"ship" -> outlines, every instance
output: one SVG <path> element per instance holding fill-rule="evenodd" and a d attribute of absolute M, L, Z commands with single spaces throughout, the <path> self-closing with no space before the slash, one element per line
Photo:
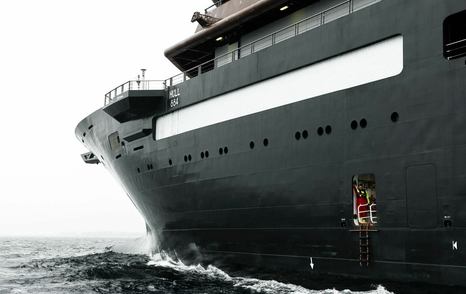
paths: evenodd
<path fill-rule="evenodd" d="M 145 220 L 148 233 L 157 243 L 157 249 L 173 252 L 186 263 L 207 263 L 254 273 L 270 273 L 271 277 L 299 277 L 301 283 L 327 277 L 466 287 L 466 5 L 464 0 L 437 1 L 373 0 L 223 0 L 193 14 L 191 21 L 198 24 L 194 34 L 167 49 L 164 55 L 181 71 L 178 75 L 160 80 L 146 80 L 144 69 L 137 80 L 129 81 L 106 93 L 102 107 L 83 119 L 74 132 L 89 151 L 81 155 L 85 163 L 102 165 L 116 178 Z"/>

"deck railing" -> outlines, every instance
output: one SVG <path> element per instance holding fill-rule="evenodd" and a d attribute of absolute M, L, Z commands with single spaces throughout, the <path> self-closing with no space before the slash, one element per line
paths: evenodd
<path fill-rule="evenodd" d="M 286 27 L 252 42 L 196 66 L 176 75 L 166 80 L 167 86 L 173 86 L 213 69 L 230 63 L 234 61 L 269 47 L 330 22 L 344 16 L 373 4 L 383 0 L 348 0 L 343 2 Z"/>
<path fill-rule="evenodd" d="M 445 45 L 444 53 L 446 58 L 449 60 L 466 56 L 466 38 L 462 39 L 451 42 Z"/>
<path fill-rule="evenodd" d="M 378 2 L 383 0 L 347 0 L 345 1 L 281 29 L 258 39 L 252 42 L 189 69 L 167 79 L 162 81 L 146 81 L 144 82 L 157 83 L 165 88 L 174 86 L 192 78 L 214 69 L 230 63 L 234 61 L 252 54 L 308 31 L 314 29 L 332 21 L 347 15 Z M 140 89 L 135 86 L 136 81 L 130 81 L 114 89 L 105 95 L 105 105 L 111 102 L 123 93 L 129 90 L 135 90 Z M 222 0 L 219 0 L 208 9 L 218 4 L 222 4 Z"/>
<path fill-rule="evenodd" d="M 223 4 L 224 0 L 219 0 L 217 1 L 210 6 L 205 9 L 204 10 L 205 14 L 206 14 L 215 8 Z"/>
<path fill-rule="evenodd" d="M 124 83 L 110 91 L 105 95 L 104 105 L 110 104 L 112 102 L 119 99 L 122 95 L 122 94 L 131 90 L 162 90 L 166 88 L 165 81 L 161 80 L 133 80 Z"/>

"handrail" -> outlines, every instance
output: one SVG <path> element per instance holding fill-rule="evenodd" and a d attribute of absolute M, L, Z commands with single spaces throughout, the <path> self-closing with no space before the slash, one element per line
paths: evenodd
<path fill-rule="evenodd" d="M 369 206 L 369 211 L 370 219 L 371 223 L 376 224 L 377 224 L 377 216 L 374 216 L 376 213 L 377 212 L 375 206 L 376 208 L 376 204 L 374 203 Z"/>
<path fill-rule="evenodd" d="M 223 4 L 223 0 L 219 0 L 217 1 L 210 6 L 204 9 L 206 15 L 208 13 L 209 9 L 210 9 L 215 6 L 216 7 L 217 7 Z"/>
<path fill-rule="evenodd" d="M 464 39 L 458 40 L 444 45 L 446 46 L 446 47 L 454 45 L 460 43 L 466 42 L 466 38 Z"/>
<path fill-rule="evenodd" d="M 280 29 L 245 45 L 188 69 L 167 79 L 160 81 L 152 81 L 163 84 L 164 89 L 174 86 L 199 75 L 244 57 L 281 42 L 289 38 L 294 37 L 307 31 L 321 26 L 336 19 L 354 12 L 354 2 L 358 0 L 346 0 L 327 9 L 303 19 L 295 23 Z M 129 81 L 108 92 L 105 96 L 105 106 L 124 92 L 117 93 L 119 89 L 124 89 L 126 85 L 131 88 L 125 91 L 136 89 L 132 84 L 138 81 Z M 326 19 L 331 11 L 344 5 L 348 5 L 348 10 L 341 15 L 338 14 L 335 18 Z M 372 1 L 358 9 L 374 4 L 383 0 L 370 0 Z M 317 22 L 308 26 L 303 26 L 307 22 L 313 20 Z M 217 4 L 222 4 L 224 0 L 219 0 L 209 7 L 210 8 Z M 260 43 L 266 41 L 265 45 Z M 293 34 L 288 35 L 288 31 Z"/>
<path fill-rule="evenodd" d="M 365 223 L 368 218 L 370 217 L 366 216 L 362 216 L 363 214 L 367 214 L 369 211 L 369 209 L 365 210 L 362 210 L 363 207 L 367 207 L 370 205 L 366 204 L 362 204 L 357 207 L 357 214 L 358 222 L 361 223 Z"/>
<path fill-rule="evenodd" d="M 335 19 L 326 20 L 326 16 L 331 11 L 344 5 L 348 5 L 348 11 L 343 15 L 337 17 L 337 18 L 351 14 L 354 10 L 354 4 L 355 0 L 347 0 L 303 19 L 291 25 L 287 26 L 247 44 L 195 66 L 176 75 L 166 79 L 167 86 L 173 86 L 179 83 L 186 81 L 189 77 L 193 77 L 214 69 L 218 61 L 228 56 L 231 56 L 231 61 L 224 63 L 226 64 L 241 58 L 241 53 L 246 54 L 246 56 L 266 48 L 274 45 L 291 37 L 293 37 L 312 29 L 316 28 L 326 23 L 333 21 Z M 293 28 L 293 35 L 277 41 L 277 37 L 281 32 L 289 30 L 289 29 Z M 318 20 L 318 23 L 309 28 L 300 30 L 300 25 L 313 19 Z M 269 38 L 271 39 L 271 44 L 255 50 L 255 45 L 258 45 L 262 41 Z M 368 4 L 362 7 L 368 6 L 381 1 L 382 0 L 373 0 Z M 175 80 L 179 82 L 175 84 L 171 83 Z M 248 48 L 250 52 L 243 52 Z"/>
<path fill-rule="evenodd" d="M 372 224 L 377 224 L 376 208 L 376 204 L 374 203 L 372 204 L 362 204 L 357 207 L 357 214 L 358 222 L 361 223 L 365 223 L 368 221 Z M 361 209 L 366 208 L 368 209 L 363 210 Z"/>
<path fill-rule="evenodd" d="M 119 99 L 122 95 L 124 93 L 131 90 L 161 90 L 166 89 L 165 81 L 161 80 L 130 80 L 113 89 L 106 94 L 105 95 L 104 105 L 110 104 L 112 102 Z"/>

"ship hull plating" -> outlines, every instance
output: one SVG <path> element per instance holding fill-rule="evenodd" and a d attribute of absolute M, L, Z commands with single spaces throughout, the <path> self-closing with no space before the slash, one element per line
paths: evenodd
<path fill-rule="evenodd" d="M 123 138 L 143 129 L 156 129 L 157 116 L 119 124 L 102 110 L 95 111 L 78 125 L 76 134 L 122 184 L 145 220 L 159 246 L 193 262 L 209 263 L 251 271 L 275 273 L 279 276 L 299 277 L 303 281 L 324 275 L 394 281 L 466 286 L 466 182 L 466 93 L 464 60 L 447 61 L 442 55 L 442 22 L 448 15 L 465 9 L 462 1 L 449 1 L 448 5 L 439 1 L 411 1 L 385 0 L 359 14 L 338 20 L 328 26 L 303 35 L 186 82 L 180 86 L 180 108 L 213 97 L 247 86 L 240 76 L 253 60 L 256 67 L 264 66 L 263 72 L 249 73 L 250 84 L 290 71 L 392 36 L 402 35 L 404 39 L 404 70 L 396 76 L 225 121 L 157 140 L 155 133 L 116 147 L 109 145 L 109 135 L 116 132 Z M 377 222 L 368 232 L 369 244 L 362 249 L 360 226 L 355 226 L 354 215 L 353 183 L 355 176 L 373 174 L 377 196 Z M 328 48 L 324 53 L 307 52 L 304 44 L 314 39 L 322 41 L 317 46 Z M 323 38 L 321 34 L 335 36 L 347 24 L 357 29 L 354 35 L 343 34 L 338 38 Z M 238 79 L 222 84 L 217 81 L 223 74 Z M 275 60 L 293 51 L 284 60 Z"/>

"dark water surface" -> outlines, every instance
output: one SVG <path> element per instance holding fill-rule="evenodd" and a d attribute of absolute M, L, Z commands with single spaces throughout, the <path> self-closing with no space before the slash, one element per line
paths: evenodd
<path fill-rule="evenodd" d="M 179 261 L 175 261 L 160 254 L 150 257 L 143 253 L 148 251 L 145 239 L 122 239 L 28 238 L 0 238 L 0 294 L 7 293 L 193 293 L 261 293 L 326 294 L 375 293 L 382 294 L 391 293 L 380 286 L 374 286 L 374 290 L 366 292 L 329 290 L 311 290 L 299 286 L 272 280 L 261 280 L 249 277 L 233 277 L 213 266 L 187 266 Z"/>

